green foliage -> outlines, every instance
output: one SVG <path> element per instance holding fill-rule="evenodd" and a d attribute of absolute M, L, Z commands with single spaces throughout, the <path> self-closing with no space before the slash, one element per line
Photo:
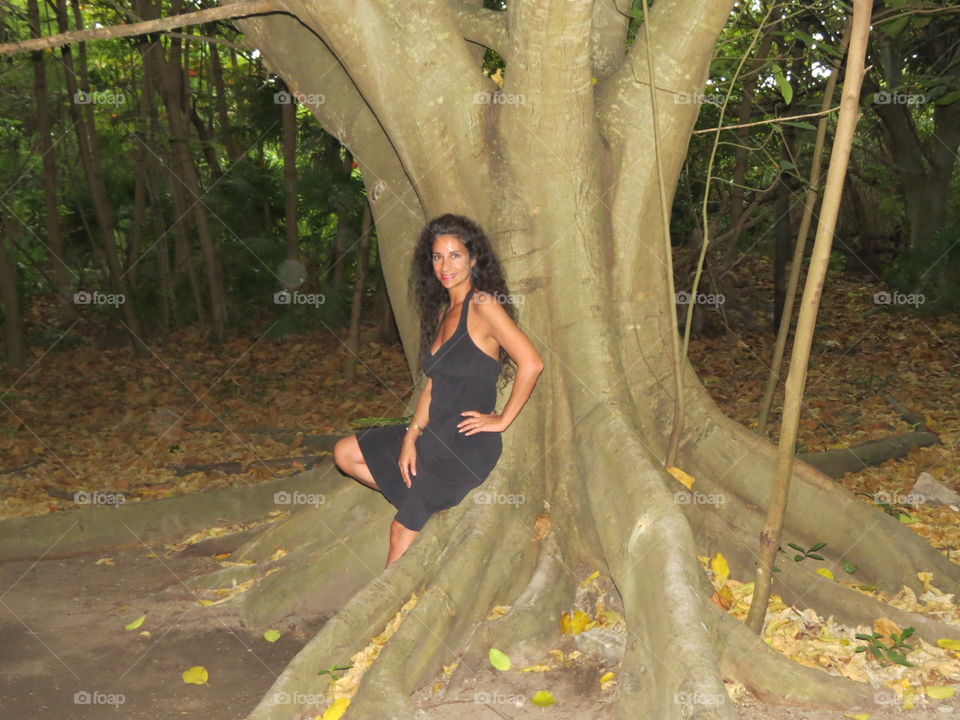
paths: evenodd
<path fill-rule="evenodd" d="M 824 561 L 825 557 L 815 552 L 826 546 L 826 542 L 819 542 L 807 549 L 795 543 L 788 543 L 788 546 L 798 551 L 798 553 L 793 557 L 796 563 L 808 558 Z"/>
<path fill-rule="evenodd" d="M 869 650 L 877 660 L 895 663 L 909 668 L 915 666 L 904 657 L 914 648 L 906 644 L 905 640 L 914 634 L 914 628 L 908 627 L 900 633 L 891 633 L 889 645 L 885 645 L 881 640 L 885 635 L 875 632 L 870 634 L 856 633 L 855 638 L 866 641 L 868 645 L 862 645 L 855 648 L 855 652 L 865 652 Z"/>
<path fill-rule="evenodd" d="M 960 222 L 955 220 L 922 245 L 903 251 L 891 266 L 886 278 L 892 287 L 903 293 L 924 295 L 924 302 L 918 306 L 924 312 L 944 312 L 960 310 Z"/>

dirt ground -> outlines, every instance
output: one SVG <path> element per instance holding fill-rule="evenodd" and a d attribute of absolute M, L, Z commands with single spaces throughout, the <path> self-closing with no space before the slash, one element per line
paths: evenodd
<path fill-rule="evenodd" d="M 214 558 L 164 557 L 162 549 L 136 548 L 111 553 L 112 564 L 97 564 L 98 555 L 59 560 L 22 561 L 0 564 L 0 648 L 0 719 L 29 718 L 40 720 L 98 720 L 111 717 L 132 720 L 173 720 L 188 717 L 210 720 L 237 720 L 246 716 L 269 688 L 280 672 L 320 625 L 286 633 L 274 644 L 263 639 L 261 630 L 253 633 L 232 630 L 218 620 L 219 607 L 201 607 L 183 581 L 217 567 Z M 440 700 L 431 699 L 431 682 L 416 695 L 422 720 L 503 719 L 605 720 L 613 717 L 610 703 L 617 691 L 600 691 L 598 678 L 609 669 L 600 659 L 570 668 L 538 673 L 502 673 L 486 665 L 459 689 Z M 768 706 L 747 695 L 737 705 L 744 720 L 842 720 L 843 712 Z M 895 709 L 871 715 L 873 720 L 929 720 L 960 717 L 960 700 L 953 698 L 905 713 Z M 184 684 L 181 673 L 199 664 L 210 672 L 207 685 Z M 550 690 L 558 703 L 548 708 L 537 707 L 529 700 L 539 690 Z M 146 612 L 143 626 L 129 632 L 123 627 Z"/>

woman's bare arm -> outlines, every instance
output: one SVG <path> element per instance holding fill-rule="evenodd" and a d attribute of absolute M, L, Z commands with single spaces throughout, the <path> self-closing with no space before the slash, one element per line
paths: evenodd
<path fill-rule="evenodd" d="M 517 367 L 511 394 L 500 415 L 501 419 L 502 431 L 509 427 L 518 415 L 530 396 L 544 367 L 543 361 L 536 348 L 526 335 L 514 322 L 500 304 L 493 302 L 484 302 L 477 305 L 481 315 L 489 323 L 490 334 L 516 363 Z"/>

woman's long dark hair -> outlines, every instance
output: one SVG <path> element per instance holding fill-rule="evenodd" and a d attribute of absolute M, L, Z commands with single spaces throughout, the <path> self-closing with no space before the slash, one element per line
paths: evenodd
<path fill-rule="evenodd" d="M 439 235 L 455 235 L 466 247 L 471 259 L 476 258 L 476 264 L 472 269 L 472 281 L 474 288 L 491 294 L 499 302 L 510 317 L 516 322 L 516 313 L 499 263 L 482 228 L 467 217 L 450 214 L 444 214 L 428 222 L 421 234 L 413 254 L 410 281 L 410 289 L 417 301 L 421 327 L 419 359 L 429 350 L 436 335 L 440 311 L 449 305 L 449 294 L 434 275 L 432 258 L 434 242 Z M 503 386 L 513 376 L 516 364 L 501 347 L 500 352 L 501 379 Z"/>

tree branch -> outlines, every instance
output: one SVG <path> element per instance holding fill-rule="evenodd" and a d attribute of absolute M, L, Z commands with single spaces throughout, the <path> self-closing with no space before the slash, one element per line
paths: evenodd
<path fill-rule="evenodd" d="M 0 55 L 8 55 L 46 49 L 63 45 L 91 40 L 135 36 L 153 32 L 160 32 L 188 25 L 201 24 L 231 18 L 278 12 L 278 8 L 272 0 L 246 0 L 223 6 L 142 22 L 81 30 L 0 45 Z"/>

